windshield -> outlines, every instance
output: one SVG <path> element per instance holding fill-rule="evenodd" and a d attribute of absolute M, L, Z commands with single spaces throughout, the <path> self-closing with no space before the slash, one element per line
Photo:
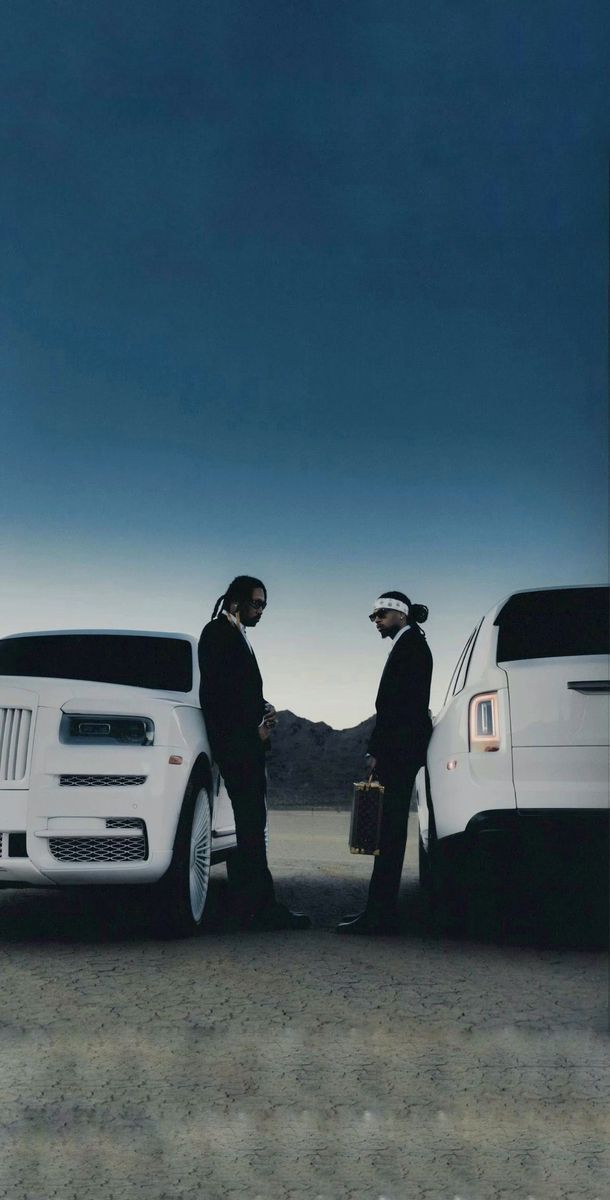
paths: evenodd
<path fill-rule="evenodd" d="M 494 622 L 499 626 L 497 662 L 540 658 L 607 654 L 609 647 L 609 589 L 604 587 L 582 587 L 517 594 L 509 599 Z"/>
<path fill-rule="evenodd" d="M 0 675 L 74 679 L 170 691 L 189 692 L 192 687 L 192 645 L 184 639 L 143 635 L 80 633 L 76 634 L 46 634 L 0 639 Z"/>

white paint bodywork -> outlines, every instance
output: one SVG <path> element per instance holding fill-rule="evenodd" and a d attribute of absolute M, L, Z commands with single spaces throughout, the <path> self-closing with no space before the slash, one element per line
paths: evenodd
<path fill-rule="evenodd" d="M 415 787 L 422 842 L 428 847 L 429 801 L 433 807 L 437 837 L 441 839 L 464 832 L 472 818 L 483 812 L 506 811 L 608 809 L 608 695 L 570 689 L 568 682 L 608 680 L 608 659 L 604 654 L 496 663 L 498 627 L 493 623 L 509 597 L 506 597 L 483 618 L 471 654 L 464 688 L 452 695 L 453 679 L 443 706 L 435 718 L 427 758 L 429 797 L 426 793 L 426 769 L 419 771 Z M 469 749 L 468 722 L 469 704 L 474 696 L 491 691 L 497 694 L 500 749 L 483 754 Z"/>
<path fill-rule="evenodd" d="M 568 683 L 608 679 L 608 660 L 603 655 L 531 660 L 506 664 L 510 693 L 514 777 L 518 807 L 523 810 L 530 808 L 573 808 L 581 805 L 590 808 L 606 807 L 608 803 L 608 754 L 609 696 L 569 688 Z"/>
<path fill-rule="evenodd" d="M 67 679 L 0 676 L 0 709 L 25 709 L 32 714 L 23 779 L 0 779 L 0 882 L 40 884 L 116 884 L 156 882 L 170 865 L 177 825 L 188 781 L 196 764 L 213 762 L 198 697 L 199 681 L 196 640 L 188 635 L 155 633 L 148 636 L 177 638 L 190 643 L 193 665 L 193 687 L 188 693 Z M 136 818 L 145 822 L 148 850 L 145 861 L 103 863 L 58 861 L 49 848 L 50 836 L 77 837 L 114 836 L 105 826 L 108 818 Z M 72 713 L 143 716 L 154 721 L 153 745 L 78 745 L 60 740 L 61 715 Z M 214 852 L 232 849 L 236 843 L 232 807 L 216 767 L 212 766 Z M 60 776 L 81 775 L 96 776 L 145 776 L 145 782 L 136 786 L 61 786 Z M 27 858 L 8 856 L 8 834 L 26 832 Z M 142 634 L 132 631 L 114 630 L 62 631 L 57 633 Z M 170 763 L 171 756 L 181 758 L 181 763 Z"/>

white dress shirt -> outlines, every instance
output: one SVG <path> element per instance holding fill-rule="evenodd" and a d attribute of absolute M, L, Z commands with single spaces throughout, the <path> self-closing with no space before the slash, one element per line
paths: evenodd
<path fill-rule="evenodd" d="M 228 611 L 224 610 L 224 614 L 229 621 L 237 628 L 239 629 L 246 642 L 247 645 L 251 653 L 255 654 L 247 636 L 246 629 L 236 617 Z"/>

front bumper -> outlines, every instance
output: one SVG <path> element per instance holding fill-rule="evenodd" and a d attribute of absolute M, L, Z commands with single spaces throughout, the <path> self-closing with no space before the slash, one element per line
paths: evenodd
<path fill-rule="evenodd" d="M 141 783 L 119 783 L 116 764 L 104 763 L 104 772 L 95 764 L 98 776 L 105 775 L 113 781 L 102 785 L 93 772 L 87 785 L 61 784 L 61 770 L 32 772 L 29 789 L 0 789 L 0 883 L 59 884 L 152 882 L 163 875 L 170 862 L 177 822 L 187 781 L 187 767 L 168 765 L 168 748 L 150 748 L 144 764 L 137 759 L 137 751 L 127 752 L 120 764 L 122 777 L 144 777 Z"/>

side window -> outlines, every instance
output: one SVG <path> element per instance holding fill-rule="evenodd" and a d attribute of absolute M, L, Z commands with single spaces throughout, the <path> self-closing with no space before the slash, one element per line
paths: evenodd
<path fill-rule="evenodd" d="M 465 649 L 455 682 L 453 692 L 454 696 L 464 688 L 477 636 L 481 626 L 482 620 L 472 633 Z"/>
<path fill-rule="evenodd" d="M 444 702 L 445 704 L 451 694 L 456 694 L 457 689 L 457 679 L 461 673 L 464 662 L 467 656 L 476 632 L 476 628 L 471 634 L 459 658 L 450 680 Z"/>

